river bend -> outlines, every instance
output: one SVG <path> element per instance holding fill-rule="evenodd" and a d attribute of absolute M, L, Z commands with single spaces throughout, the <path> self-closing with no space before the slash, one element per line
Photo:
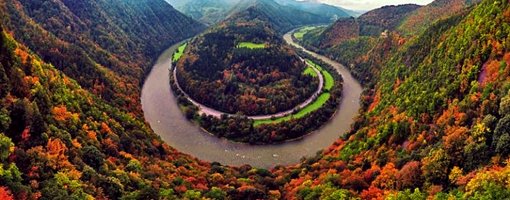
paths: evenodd
<path fill-rule="evenodd" d="M 352 76 L 346 67 L 324 56 L 309 51 L 292 41 L 291 32 L 284 35 L 285 41 L 291 45 L 303 50 L 315 57 L 333 66 L 343 78 L 343 85 L 342 100 L 334 117 L 320 129 L 302 139 L 281 144 L 267 145 L 252 145 L 232 142 L 222 138 L 218 138 L 205 132 L 198 126 L 187 120 L 179 109 L 176 99 L 171 91 L 169 81 L 172 53 L 177 49 L 178 44 L 174 45 L 161 54 L 144 83 L 142 91 L 141 101 L 145 118 L 155 133 L 171 146 L 182 152 L 206 161 L 216 161 L 226 165 L 236 165 L 248 164 L 255 167 L 270 168 L 279 165 L 298 163 L 302 157 L 314 156 L 317 151 L 328 147 L 342 134 L 350 130 L 350 126 L 360 107 L 359 100 L 362 88 L 358 81 Z"/>

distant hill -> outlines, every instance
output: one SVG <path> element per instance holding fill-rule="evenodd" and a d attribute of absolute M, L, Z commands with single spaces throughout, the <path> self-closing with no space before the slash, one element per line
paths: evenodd
<path fill-rule="evenodd" d="M 360 36 L 379 36 L 384 30 L 395 30 L 402 20 L 403 20 L 411 13 L 420 7 L 419 5 L 409 4 L 404 5 L 394 6 L 385 6 L 365 13 L 357 18 L 346 18 L 337 20 L 335 23 L 321 31 L 316 31 L 306 36 L 306 41 L 304 42 L 320 48 L 328 48 L 336 46 L 348 40 L 356 38 Z"/>
<path fill-rule="evenodd" d="M 404 4 L 406 5 L 390 6 L 385 6 L 365 13 L 358 18 L 360 25 L 360 35 L 377 35 L 386 30 L 392 30 L 396 28 L 404 18 L 408 16 L 412 12 L 420 7 L 419 5 L 411 4 Z"/>
<path fill-rule="evenodd" d="M 262 21 L 267 23 L 275 30 L 280 33 L 286 32 L 295 27 L 310 24 L 328 23 L 332 21 L 327 17 L 322 16 L 310 13 L 287 6 L 281 5 L 272 0 L 242 0 L 231 10 L 227 20 L 234 21 L 244 20 L 245 21 Z"/>
<path fill-rule="evenodd" d="M 341 11 L 342 10 L 351 16 L 356 17 L 358 17 L 367 12 L 366 10 L 351 10 L 343 8 L 340 7 Z"/>
<path fill-rule="evenodd" d="M 276 0 L 277 3 L 297 9 L 301 10 L 318 15 L 326 17 L 328 17 L 331 19 L 336 20 L 339 18 L 344 18 L 353 16 L 346 11 L 346 9 L 344 9 L 330 5 L 321 3 L 320 2 L 307 0 L 307 1 L 285 0 Z"/>
<path fill-rule="evenodd" d="M 181 7 L 186 4 L 193 1 L 194 0 L 164 0 L 166 1 L 172 5 L 175 9 L 180 10 Z"/>
<path fill-rule="evenodd" d="M 358 29 L 359 36 L 379 36 L 384 30 L 397 31 L 401 34 L 408 35 L 415 35 L 422 32 L 435 21 L 446 18 L 453 15 L 466 10 L 466 8 L 480 1 L 478 0 L 467 1 L 463 0 L 437 0 L 425 6 L 421 6 L 413 4 L 409 4 L 394 6 L 386 6 L 376 9 L 367 12 L 355 19 L 342 19 L 338 20 L 332 25 L 321 32 L 315 32 L 315 36 L 308 35 L 308 43 L 313 42 L 313 46 L 328 47 L 332 47 L 337 45 L 355 36 L 351 35 L 357 32 L 352 29 Z"/>
<path fill-rule="evenodd" d="M 321 33 L 319 37 L 321 38 L 319 46 L 325 48 L 331 47 L 344 41 L 358 37 L 360 33 L 360 26 L 355 18 L 348 18 L 342 19 L 337 20 L 334 24 L 330 26 Z"/>
<path fill-rule="evenodd" d="M 216 23 L 224 19 L 228 13 L 240 0 L 166 0 L 170 3 L 177 9 L 183 13 L 207 25 L 211 25 Z"/>
<path fill-rule="evenodd" d="M 187 15 L 205 24 L 210 25 L 217 23 L 224 19 L 228 16 L 246 9 L 255 3 L 256 0 L 177 0 L 166 0 L 177 9 Z M 280 0 L 270 0 L 265 3 L 273 4 L 276 3 L 289 9 L 290 8 L 304 12 L 317 15 L 323 18 L 327 18 L 334 21 L 340 18 L 344 18 L 352 16 L 359 16 L 359 13 L 338 7 L 313 1 Z"/>
<path fill-rule="evenodd" d="M 481 1 L 482 0 L 436 0 L 431 3 L 415 11 L 406 18 L 398 28 L 399 31 L 408 35 L 411 35 L 423 32 L 428 27 L 426 26 L 438 20 L 443 19 L 462 11 L 466 8 Z"/>

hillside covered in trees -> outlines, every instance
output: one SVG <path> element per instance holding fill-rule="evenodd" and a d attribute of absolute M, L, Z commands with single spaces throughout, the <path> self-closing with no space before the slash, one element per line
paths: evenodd
<path fill-rule="evenodd" d="M 0 199 L 118 199 L 122 197 L 136 199 L 190 199 L 200 196 L 221 199 L 227 196 L 240 199 L 254 197 L 263 198 L 269 193 L 266 186 L 236 180 L 251 179 L 262 180 L 269 173 L 246 166 L 242 168 L 224 167 L 217 163 L 205 163 L 181 153 L 165 144 L 145 123 L 140 114 L 139 93 L 144 74 L 160 51 L 168 46 L 203 29 L 201 25 L 175 11 L 167 4 L 155 1 L 3 1 L 0 5 L 1 10 L 0 41 Z"/>
<path fill-rule="evenodd" d="M 50 1 L 6 0 L 0 4 L 0 19 L 5 28 L 12 32 L 15 38 L 37 53 L 45 61 L 53 65 L 70 77 L 76 80 L 83 87 L 111 103 L 136 114 L 141 114 L 141 109 L 139 105 L 140 87 L 152 61 L 163 49 L 174 43 L 194 35 L 203 30 L 204 26 L 178 12 L 163 0 L 121 1 L 98 1 L 94 0 L 80 1 L 66 0 Z"/>
<path fill-rule="evenodd" d="M 337 20 L 333 25 L 311 33 L 307 35 L 306 44 L 312 45 L 321 48 L 319 49 L 329 48 L 340 45 L 344 42 L 363 36 L 370 37 L 370 36 L 377 37 L 386 30 L 395 30 L 404 19 L 421 6 L 410 4 L 404 4 L 406 5 L 392 6 L 386 6 L 367 12 L 356 18 L 346 18 Z"/>
<path fill-rule="evenodd" d="M 416 37 L 436 21 L 447 18 L 460 13 L 465 12 L 468 7 L 479 1 L 449 0 L 438 0 L 424 6 L 419 6 L 410 4 L 395 6 L 385 6 L 368 12 L 357 18 L 343 19 L 338 20 L 331 26 L 324 28 L 318 28 L 305 34 L 300 42 L 306 47 L 335 59 L 347 66 L 351 67 L 351 73 L 359 79 L 363 84 L 373 84 L 374 81 L 372 77 L 378 74 L 383 63 L 382 62 L 393 54 L 397 47 Z"/>
<path fill-rule="evenodd" d="M 453 15 L 463 10 L 467 7 L 471 6 L 477 3 L 481 2 L 481 0 L 436 0 L 431 3 L 416 10 L 402 21 L 397 28 L 403 35 L 410 36 L 417 35 L 421 33 L 434 22 L 437 20 L 448 18 Z"/>
<path fill-rule="evenodd" d="M 355 15 L 355 12 L 339 7 L 319 2 L 320 1 L 306 1 L 284 0 L 276 0 L 276 2 L 282 5 L 287 6 L 301 10 L 318 15 L 324 16 L 334 20 L 341 18 L 351 17 L 351 15 Z"/>
<path fill-rule="evenodd" d="M 249 8 L 265 15 L 263 20 L 267 22 L 267 19 L 271 19 L 270 22 L 276 24 L 276 30 L 283 28 L 282 33 L 290 28 L 306 24 L 327 23 L 331 22 L 339 18 L 346 18 L 357 13 L 346 9 L 318 2 L 312 1 L 278 0 L 190 0 L 166 0 L 177 9 L 187 15 L 207 25 L 214 25 L 232 16 L 242 12 Z"/>
<path fill-rule="evenodd" d="M 2 30 L 0 37 L 0 95 L 1 99 L 0 106 L 0 198 L 7 199 L 75 199 L 101 198 L 116 199 L 120 197 L 138 199 L 159 199 L 192 198 L 199 196 L 221 199 L 227 196 L 240 199 L 256 197 L 263 198 L 269 187 L 265 184 L 242 182 L 242 179 L 262 180 L 267 177 L 268 184 L 272 182 L 268 172 L 246 166 L 239 168 L 224 167 L 217 163 L 205 163 L 183 154 L 168 146 L 146 126 L 144 122 L 116 108 L 78 85 L 78 83 L 35 55 L 26 47 L 16 42 L 11 35 Z"/>
<path fill-rule="evenodd" d="M 357 120 L 352 131 L 318 156 L 294 167 L 285 169 L 289 171 L 307 169 L 305 173 L 300 173 L 285 186 L 288 198 L 311 199 L 333 195 L 337 197 L 359 197 L 365 199 L 425 199 L 429 197 L 436 199 L 458 198 L 463 199 L 505 199 L 510 197 L 507 181 L 509 169 L 507 162 L 508 158 L 507 121 L 508 75 L 509 58 L 510 6 L 508 1 L 483 1 L 442 20 L 436 21 L 419 36 L 408 40 L 394 31 L 380 37 L 375 43 L 375 48 L 367 53 L 367 66 L 373 68 L 380 64 L 380 73 L 373 74 L 373 84 L 366 84 L 370 89 L 363 98 L 364 112 Z M 373 62 L 378 48 L 384 48 L 392 45 L 392 52 L 379 61 Z"/>
<path fill-rule="evenodd" d="M 209 25 L 213 25 L 220 22 L 226 18 L 230 11 L 240 0 L 167 0 L 170 4 L 183 13 L 205 24 Z"/>
<path fill-rule="evenodd" d="M 350 39 L 323 50 L 332 57 L 352 65 L 351 70 L 366 87 L 359 116 L 349 132 L 316 156 L 291 166 L 277 166 L 272 169 L 257 169 L 246 165 L 235 167 L 201 161 L 180 153 L 167 145 L 153 133 L 140 116 L 138 97 L 140 82 L 154 56 L 166 46 L 191 35 L 185 25 L 193 24 L 199 33 L 200 25 L 186 17 L 163 22 L 176 24 L 165 26 L 134 11 L 141 9 L 160 17 L 172 14 L 182 17 L 166 4 L 144 1 L 74 1 L 29 1 L 7 0 L 0 3 L 1 12 L 0 39 L 0 199 L 236 199 L 510 199 L 509 177 L 510 121 L 510 81 L 510 3 L 505 0 L 486 0 L 464 6 L 456 11 L 420 25 L 423 29 L 411 35 L 399 28 L 377 35 Z M 427 6 L 451 5 L 456 0 L 439 0 Z M 125 25 L 112 16 L 118 6 Z M 405 19 L 414 19 L 414 12 L 424 12 L 417 9 Z M 127 18 L 125 10 L 137 13 Z M 180 35 L 168 34 L 182 30 Z M 147 35 L 137 35 L 148 30 Z"/>
<path fill-rule="evenodd" d="M 282 39 L 262 23 L 252 23 L 245 21 L 230 22 L 228 21 L 189 42 L 186 52 L 177 65 L 177 79 L 182 89 L 193 99 L 203 104 L 221 111 L 233 114 L 240 113 L 247 115 L 255 115 L 272 114 L 291 109 L 308 98 L 317 90 L 318 84 L 317 78 L 303 74 L 306 65 L 291 48 L 285 45 Z M 248 44 L 262 44 L 254 47 L 240 45 L 244 42 Z"/>
<path fill-rule="evenodd" d="M 331 22 L 331 18 L 327 16 L 315 14 L 288 6 L 286 6 L 279 4 L 273 0 L 241 0 L 229 13 L 227 20 L 241 20 L 253 22 L 260 21 L 267 23 L 274 30 L 278 33 L 282 34 L 294 28 L 305 25 L 312 24 L 327 23 Z"/>

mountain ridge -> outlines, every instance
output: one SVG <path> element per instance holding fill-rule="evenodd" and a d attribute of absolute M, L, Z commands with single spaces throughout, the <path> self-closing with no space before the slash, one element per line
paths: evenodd
<path fill-rule="evenodd" d="M 254 21 L 255 20 L 262 21 L 269 24 L 275 30 L 280 34 L 282 34 L 298 26 L 309 24 L 327 23 L 331 20 L 329 18 L 305 12 L 292 8 L 283 6 L 277 3 L 273 0 L 242 0 L 233 8 L 225 21 L 234 20 Z"/>
<path fill-rule="evenodd" d="M 306 1 L 284 0 L 276 0 L 276 2 L 282 5 L 290 6 L 301 10 L 309 12 L 314 14 L 327 16 L 330 18 L 335 20 L 339 18 L 343 18 L 352 16 L 351 14 L 346 11 L 346 9 L 322 3 L 315 1 Z"/>
<path fill-rule="evenodd" d="M 9 0 L 0 7 L 2 11 L 1 18 L 6 28 L 13 32 L 15 37 L 35 51 L 46 61 L 53 64 L 80 83 L 85 88 L 93 89 L 94 93 L 100 95 L 108 101 L 140 115 L 141 109 L 137 102 L 143 77 L 148 71 L 152 59 L 166 47 L 173 43 L 193 35 L 202 30 L 204 26 L 177 12 L 167 3 L 161 0 L 154 1 L 144 0 L 135 2 L 131 1 L 79 1 L 61 0 L 44 2 L 19 0 Z M 63 52 L 71 52 L 72 56 L 64 55 Z M 171 34 L 159 34 L 165 32 Z"/>
<path fill-rule="evenodd" d="M 208 25 L 213 25 L 233 15 L 256 5 L 259 7 L 265 7 L 270 6 L 274 10 L 279 10 L 283 15 L 287 15 L 280 9 L 275 9 L 278 7 L 283 7 L 287 10 L 294 10 L 290 12 L 294 13 L 298 10 L 310 14 L 318 15 L 322 18 L 327 18 L 333 21 L 337 19 L 350 16 L 345 9 L 317 2 L 307 2 L 291 0 L 272 0 L 268 1 L 246 0 L 221 0 L 217 1 L 209 0 L 198 0 L 194 1 L 184 1 L 180 2 L 174 1 L 168 1 L 179 10 L 195 19 L 196 19 Z M 274 11 L 266 11 L 270 13 Z M 260 5 L 265 4 L 267 5 Z"/>

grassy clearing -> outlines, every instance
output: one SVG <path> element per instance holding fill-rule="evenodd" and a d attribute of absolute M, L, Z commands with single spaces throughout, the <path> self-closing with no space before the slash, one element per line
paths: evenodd
<path fill-rule="evenodd" d="M 293 119 L 297 119 L 301 118 L 314 111 L 318 109 L 324 105 L 330 97 L 330 93 L 322 93 L 317 99 L 317 100 L 307 106 L 299 111 L 298 113 L 274 119 L 274 120 L 270 119 L 260 120 L 255 120 L 254 122 L 254 126 L 259 126 L 259 125 L 275 123 L 279 123 Z"/>
<path fill-rule="evenodd" d="M 308 66 L 308 68 L 307 66 L 303 72 L 304 75 L 309 75 L 313 77 L 317 77 L 318 76 L 314 69 L 312 67 Z"/>
<path fill-rule="evenodd" d="M 172 60 L 175 62 L 179 60 L 182 56 L 187 46 L 187 43 L 184 43 L 180 45 L 177 50 L 174 54 Z"/>
<path fill-rule="evenodd" d="M 320 71 L 321 71 L 321 72 L 325 70 L 319 65 L 308 59 L 305 60 L 307 64 L 312 66 L 316 68 Z"/>
<path fill-rule="evenodd" d="M 313 66 L 319 70 L 322 74 L 324 78 L 324 89 L 329 90 L 334 86 L 334 79 L 332 75 L 326 70 L 323 69 L 323 68 L 312 61 L 307 59 L 306 61 L 308 64 Z"/>
<path fill-rule="evenodd" d="M 263 43 L 259 44 L 259 43 L 246 42 L 242 42 L 237 45 L 237 48 L 241 48 L 258 49 L 262 49 L 266 47 L 267 46 Z"/>
<path fill-rule="evenodd" d="M 303 37 L 307 32 L 317 28 L 318 27 L 308 26 L 303 28 L 302 28 L 297 31 L 293 34 L 296 39 L 301 40 L 303 39 Z"/>
<path fill-rule="evenodd" d="M 323 75 L 325 80 L 324 83 L 325 81 L 324 89 L 329 90 L 331 90 L 334 85 L 334 79 L 332 75 L 328 72 L 324 70 L 322 71 L 321 71 Z"/>

